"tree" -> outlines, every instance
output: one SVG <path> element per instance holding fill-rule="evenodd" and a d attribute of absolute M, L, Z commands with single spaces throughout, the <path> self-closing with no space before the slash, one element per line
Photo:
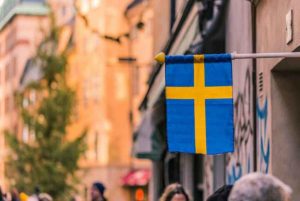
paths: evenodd
<path fill-rule="evenodd" d="M 26 192 L 31 192 L 37 186 L 44 192 L 48 193 L 56 200 L 66 200 L 70 195 L 74 189 L 76 178 L 75 174 L 78 169 L 78 161 L 86 148 L 84 141 L 86 131 L 83 131 L 79 137 L 72 141 L 66 139 L 67 134 L 66 129 L 71 122 L 73 111 L 75 104 L 75 93 L 67 84 L 66 80 L 67 58 L 67 51 L 58 52 L 59 29 L 55 24 L 53 14 L 50 18 L 51 24 L 49 34 L 43 41 L 38 48 L 37 53 L 33 60 L 34 65 L 39 67 L 41 74 L 41 78 L 33 81 L 28 84 L 22 92 L 17 92 L 16 95 L 17 104 L 23 121 L 23 127 L 28 129 L 34 139 L 28 142 L 24 142 L 17 137 L 17 134 L 6 131 L 6 136 L 8 144 L 12 152 L 11 156 L 7 163 L 8 174 L 9 178 L 13 179 L 15 186 L 20 190 Z M 33 102 L 29 97 L 32 92 L 36 94 L 37 99 Z"/>

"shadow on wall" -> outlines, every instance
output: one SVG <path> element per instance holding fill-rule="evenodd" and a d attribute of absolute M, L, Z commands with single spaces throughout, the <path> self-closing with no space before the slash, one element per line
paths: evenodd
<path fill-rule="evenodd" d="M 297 168 L 291 168 L 300 166 L 300 160 L 299 156 L 300 150 L 300 80 L 300 59 L 285 59 L 275 67 L 272 73 L 271 82 L 272 124 L 272 138 L 271 143 L 273 148 L 271 149 L 272 163 L 272 174 L 278 177 L 294 189 L 292 200 L 300 200 L 300 192 L 295 189 L 300 189 L 300 173 Z"/>

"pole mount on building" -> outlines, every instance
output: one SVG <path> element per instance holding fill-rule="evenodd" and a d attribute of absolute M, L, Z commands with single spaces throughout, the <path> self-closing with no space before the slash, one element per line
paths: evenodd
<path fill-rule="evenodd" d="M 254 59 L 261 58 L 300 58 L 300 52 L 280 52 L 276 53 L 247 53 L 243 54 L 235 53 L 231 53 L 232 58 L 233 60 L 238 59 L 251 59 L 256 58 Z M 165 53 L 161 52 L 155 56 L 155 59 L 157 62 L 162 64 L 165 63 L 165 57 L 166 57 Z"/>

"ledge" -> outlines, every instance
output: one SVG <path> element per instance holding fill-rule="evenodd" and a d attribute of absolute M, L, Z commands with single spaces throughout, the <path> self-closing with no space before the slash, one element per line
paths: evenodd
<path fill-rule="evenodd" d="M 46 15 L 49 13 L 49 9 L 46 4 L 37 3 L 33 3 L 24 3 L 16 5 L 15 7 L 8 12 L 6 16 L 1 19 L 0 24 L 0 31 L 5 27 L 12 18 L 16 15 L 32 15 L 41 16 Z"/>

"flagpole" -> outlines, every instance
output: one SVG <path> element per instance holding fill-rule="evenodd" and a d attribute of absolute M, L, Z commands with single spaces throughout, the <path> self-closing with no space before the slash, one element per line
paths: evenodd
<path fill-rule="evenodd" d="M 245 53 L 241 54 L 237 53 L 231 53 L 231 55 L 233 60 L 238 59 L 245 59 L 262 58 L 300 58 L 300 52 L 280 52 L 276 53 Z M 165 59 L 166 55 L 162 52 L 155 56 L 155 60 L 160 63 L 165 63 Z"/>
<path fill-rule="evenodd" d="M 236 59 L 243 59 L 260 58 L 297 58 L 299 57 L 300 59 L 300 52 L 280 52 L 278 53 L 250 53 L 244 54 L 232 53 L 231 55 L 233 60 Z"/>

